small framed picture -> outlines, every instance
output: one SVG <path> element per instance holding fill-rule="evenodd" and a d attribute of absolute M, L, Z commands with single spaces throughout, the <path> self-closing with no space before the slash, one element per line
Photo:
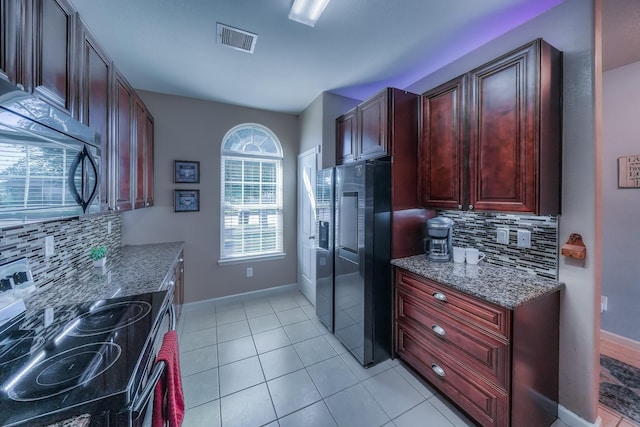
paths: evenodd
<path fill-rule="evenodd" d="M 174 208 L 175 212 L 195 212 L 199 211 L 199 190 L 174 190 Z"/>
<path fill-rule="evenodd" d="M 183 161 L 176 160 L 174 163 L 174 183 L 200 183 L 200 161 Z"/>

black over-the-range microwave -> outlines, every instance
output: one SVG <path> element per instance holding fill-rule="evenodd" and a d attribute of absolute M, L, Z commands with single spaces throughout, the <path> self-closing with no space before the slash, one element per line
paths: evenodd
<path fill-rule="evenodd" d="M 100 211 L 100 142 L 96 132 L 74 119 L 64 112 L 48 104 L 42 100 L 16 87 L 6 80 L 0 79 L 0 228 L 32 222 L 76 216 Z"/>

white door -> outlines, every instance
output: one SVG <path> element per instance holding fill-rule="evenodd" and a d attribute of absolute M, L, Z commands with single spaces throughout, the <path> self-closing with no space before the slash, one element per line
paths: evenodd
<path fill-rule="evenodd" d="M 317 149 L 312 149 L 298 155 L 298 228 L 297 232 L 298 240 L 297 245 L 298 249 L 297 254 L 298 261 L 297 278 L 298 288 L 315 307 L 316 289 L 316 269 L 315 256 L 316 242 L 315 229 L 316 223 L 315 212 L 316 175 Z"/>

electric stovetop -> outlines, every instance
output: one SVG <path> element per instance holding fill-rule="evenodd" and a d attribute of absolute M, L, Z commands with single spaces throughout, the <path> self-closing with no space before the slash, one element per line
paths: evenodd
<path fill-rule="evenodd" d="M 152 333 L 165 309 L 165 291 L 40 310 L 28 310 L 0 327 L 0 426 L 27 425 L 42 425 L 85 413 L 98 413 L 121 410 L 129 405 L 139 385 L 141 375 L 152 345 Z"/>

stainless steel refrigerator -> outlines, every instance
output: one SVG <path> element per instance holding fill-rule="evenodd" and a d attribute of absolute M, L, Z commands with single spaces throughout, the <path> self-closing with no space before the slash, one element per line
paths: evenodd
<path fill-rule="evenodd" d="M 323 322 L 362 365 L 368 366 L 387 359 L 390 354 L 392 321 L 391 317 L 392 291 L 390 260 L 391 249 L 391 171 L 389 157 L 339 166 L 334 169 L 331 199 L 334 206 L 321 213 L 319 195 L 317 203 L 319 241 L 317 255 L 317 289 L 316 312 Z M 319 171 L 318 192 L 320 196 L 320 180 L 326 181 L 331 172 Z M 327 229 L 327 248 L 321 247 L 323 229 Z M 333 269 L 326 268 L 331 258 L 332 251 Z"/>

